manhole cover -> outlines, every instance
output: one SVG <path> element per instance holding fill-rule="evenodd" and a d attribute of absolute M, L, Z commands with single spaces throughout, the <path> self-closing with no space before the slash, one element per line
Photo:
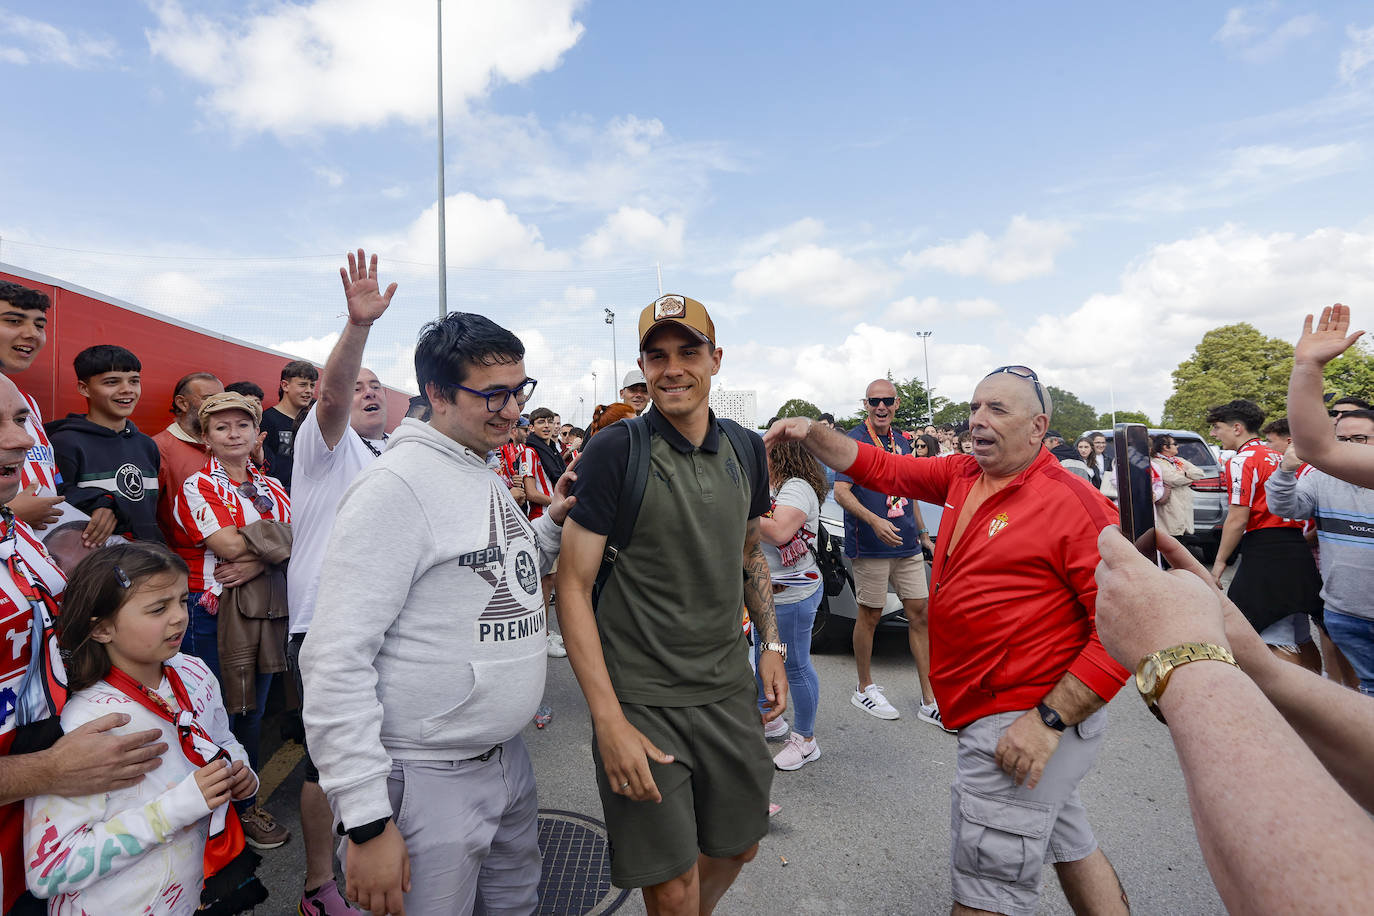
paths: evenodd
<path fill-rule="evenodd" d="M 539 886 L 539 903 L 535 912 L 547 916 L 589 916 L 612 913 L 621 907 L 629 895 L 629 891 L 616 888 L 611 884 L 611 867 L 605 826 L 597 820 L 572 812 L 544 809 L 538 815 L 538 839 L 543 865 Z"/>

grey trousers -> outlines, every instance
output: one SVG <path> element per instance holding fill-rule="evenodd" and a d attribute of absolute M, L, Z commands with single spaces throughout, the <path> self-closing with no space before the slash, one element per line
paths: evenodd
<path fill-rule="evenodd" d="M 542 862 L 538 847 L 537 800 L 533 769 L 522 737 L 516 736 L 485 760 L 439 761 L 395 759 L 387 785 L 396 823 L 404 839 L 411 864 L 411 891 L 404 897 L 408 916 L 451 916 L 468 913 L 525 916 L 535 910 Z"/>

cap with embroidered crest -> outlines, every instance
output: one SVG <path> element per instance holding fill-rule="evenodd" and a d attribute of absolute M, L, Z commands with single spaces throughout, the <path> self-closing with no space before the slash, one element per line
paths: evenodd
<path fill-rule="evenodd" d="M 647 338 L 654 330 L 666 323 L 672 323 L 684 328 L 706 343 L 715 343 L 715 331 L 713 322 L 705 307 L 698 301 L 681 295 L 669 294 L 660 297 L 642 311 L 639 318 L 639 348 L 642 353 Z"/>

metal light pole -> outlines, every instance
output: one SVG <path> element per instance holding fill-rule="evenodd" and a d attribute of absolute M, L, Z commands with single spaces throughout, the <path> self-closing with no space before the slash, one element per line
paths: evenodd
<path fill-rule="evenodd" d="M 580 428 L 584 428 L 582 421 L 584 409 L 584 399 L 582 396 L 578 396 L 579 407 L 578 416 L 578 421 L 577 426 Z"/>
<path fill-rule="evenodd" d="M 439 318 L 447 316 L 446 261 L 445 168 L 444 139 L 443 78 L 442 0 L 436 0 L 438 45 L 437 60 L 438 78 L 437 82 L 438 166 L 438 209 L 437 213 L 438 225 L 439 273 L 438 279 L 439 295 Z"/>
<path fill-rule="evenodd" d="M 613 350 L 613 379 L 618 377 L 618 359 L 616 353 L 615 312 L 609 308 L 604 308 L 604 321 L 611 327 L 611 331 Z"/>
<path fill-rule="evenodd" d="M 933 411 L 932 406 L 927 345 L 927 341 L 933 332 L 929 331 L 916 331 L 915 334 L 922 339 L 923 355 L 923 360 L 925 368 L 925 374 L 927 402 L 927 424 L 933 423 Z"/>
<path fill-rule="evenodd" d="M 598 397 L 597 390 L 597 373 L 593 370 L 591 374 L 593 385 L 593 399 L 594 407 L 598 403 L 597 398 Z"/>

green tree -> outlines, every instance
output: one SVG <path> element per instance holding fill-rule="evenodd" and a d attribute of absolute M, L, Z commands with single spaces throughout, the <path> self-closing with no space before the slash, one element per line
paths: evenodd
<path fill-rule="evenodd" d="M 1069 441 L 1076 439 L 1083 431 L 1095 427 L 1098 414 L 1093 407 L 1083 402 L 1071 392 L 1052 386 L 1047 386 L 1047 390 L 1052 399 L 1052 407 L 1051 428 L 1060 433 Z"/>
<path fill-rule="evenodd" d="M 968 401 L 955 402 L 942 398 L 936 398 L 937 405 L 942 401 L 944 406 L 938 406 L 935 411 L 934 424 L 938 426 L 948 424 L 957 428 L 968 425 L 971 414 Z"/>
<path fill-rule="evenodd" d="M 1361 340 L 1358 344 L 1326 365 L 1324 373 L 1326 391 L 1334 392 L 1337 397 L 1353 396 L 1368 400 L 1374 397 L 1374 352 Z"/>
<path fill-rule="evenodd" d="M 1113 416 L 1110 412 L 1099 414 L 1094 428 L 1103 429 L 1110 429 L 1114 423 L 1139 423 L 1149 427 L 1155 427 L 1154 423 L 1145 413 L 1138 411 L 1116 411 L 1114 422 Z"/>
<path fill-rule="evenodd" d="M 1173 371 L 1174 391 L 1165 404 L 1162 424 L 1167 427 L 1206 432 L 1205 415 L 1209 407 L 1243 397 L 1256 402 L 1270 418 L 1286 415 L 1286 393 L 1292 366 L 1293 346 L 1282 339 L 1265 336 L 1249 323 L 1238 323 L 1213 329 L 1205 333 L 1191 356 Z"/>
<path fill-rule="evenodd" d="M 794 417 L 808 417 L 812 419 L 818 419 L 821 413 L 820 409 L 811 402 L 798 398 L 794 398 L 787 401 L 778 408 L 776 414 L 779 418 Z"/>

